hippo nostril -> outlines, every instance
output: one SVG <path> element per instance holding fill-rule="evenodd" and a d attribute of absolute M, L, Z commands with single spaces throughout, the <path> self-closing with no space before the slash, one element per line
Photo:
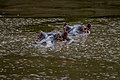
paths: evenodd
<path fill-rule="evenodd" d="M 87 28 L 84 28 L 84 30 L 87 30 Z"/>

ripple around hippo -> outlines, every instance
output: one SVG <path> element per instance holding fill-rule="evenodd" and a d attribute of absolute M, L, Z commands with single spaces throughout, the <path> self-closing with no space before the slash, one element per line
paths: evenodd
<path fill-rule="evenodd" d="M 83 25 L 79 25 L 77 24 L 72 26 L 68 25 L 65 23 L 63 27 L 64 31 L 65 32 L 54 31 L 46 33 L 48 32 L 45 32 L 41 31 L 39 35 L 39 38 L 36 40 L 32 42 L 35 47 L 42 47 L 46 48 L 53 47 L 58 43 L 56 42 L 60 42 L 60 44 L 63 43 L 64 45 L 68 45 L 75 41 L 76 36 L 78 38 L 82 36 L 86 36 L 90 34 L 90 29 L 91 25 L 89 23 L 87 26 Z M 58 35 L 60 37 L 61 34 L 62 36 L 62 40 L 60 39 L 58 39 Z"/>

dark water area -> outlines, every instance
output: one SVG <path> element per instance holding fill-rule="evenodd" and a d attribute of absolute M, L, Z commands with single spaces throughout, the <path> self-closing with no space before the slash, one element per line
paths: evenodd
<path fill-rule="evenodd" d="M 110 16 L 114 16 L 112 17 L 120 16 L 120 0 L 0 0 L 0 15 L 1 15 L 0 17 L 73 17 L 71 16 L 76 17 L 93 17 Z"/>
<path fill-rule="evenodd" d="M 56 18 L 5 18 L 0 18 L 0 79 L 3 80 L 120 80 L 120 18 L 80 18 L 76 19 Z M 76 42 L 69 45 L 68 46 L 64 45 L 62 47 L 50 48 L 46 48 L 34 47 L 31 42 L 37 38 L 37 35 L 40 29 L 47 32 L 56 29 L 62 31 L 63 22 L 69 22 L 67 23 L 71 25 L 78 24 L 85 24 L 89 23 L 92 25 L 91 34 L 88 36 L 78 38 Z"/>

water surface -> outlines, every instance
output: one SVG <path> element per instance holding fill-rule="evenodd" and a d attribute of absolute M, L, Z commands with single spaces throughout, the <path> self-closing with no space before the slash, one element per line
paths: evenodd
<path fill-rule="evenodd" d="M 0 15 L 1 15 L 0 17 L 73 17 L 71 16 L 78 17 L 92 17 L 109 16 L 120 16 L 120 0 L 98 0 L 100 1 L 96 0 L 22 0 L 24 1 L 20 0 L 0 0 Z"/>
<path fill-rule="evenodd" d="M 25 18 L 0 18 L 0 79 L 15 80 L 13 79 L 22 80 L 119 80 L 120 78 L 120 18 L 80 18 L 75 21 L 67 21 L 69 25 L 80 24 L 84 24 L 89 23 L 92 25 L 91 34 L 88 36 L 77 39 L 78 41 L 67 46 L 63 45 L 62 46 L 61 48 L 57 47 L 53 49 L 54 48 L 41 48 L 32 46 L 31 42 L 37 38 L 37 33 L 41 30 L 48 32 L 46 31 L 51 31 L 55 29 L 62 31 L 62 25 L 64 21 L 68 20 L 69 19 L 59 18 L 43 18 L 39 19 Z"/>

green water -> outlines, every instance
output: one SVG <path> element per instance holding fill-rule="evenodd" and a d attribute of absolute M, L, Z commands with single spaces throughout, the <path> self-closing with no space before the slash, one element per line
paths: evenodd
<path fill-rule="evenodd" d="M 120 80 L 120 18 L 81 18 L 75 19 L 55 18 L 40 18 L 35 19 L 31 18 L 0 18 L 0 71 L 0 79 L 3 80 Z M 83 24 L 90 23 L 92 26 L 90 35 L 86 37 L 82 37 L 78 38 L 78 41 L 67 46 L 67 48 L 64 44 L 62 47 L 57 48 L 44 48 L 36 47 L 32 46 L 31 42 L 37 38 L 37 34 L 40 30 L 47 31 L 51 31 L 55 29 L 62 31 L 62 28 L 63 22 L 69 22 L 67 23 L 71 25 L 78 24 Z"/>
<path fill-rule="evenodd" d="M 0 15 L 3 15 L 0 17 L 74 17 L 72 16 L 77 17 L 93 17 L 110 16 L 120 16 L 120 1 L 118 0 L 98 0 L 100 1 L 96 0 L 0 0 Z"/>
<path fill-rule="evenodd" d="M 120 80 L 120 17 L 119 19 L 120 13 L 120 0 L 0 0 L 0 57 L 0 80 Z M 41 30 L 47 32 L 51 31 L 56 30 L 62 31 L 62 27 L 64 22 L 66 22 L 71 25 L 78 24 L 85 24 L 90 23 L 92 26 L 90 35 L 77 38 L 76 42 L 75 42 L 70 45 L 62 45 L 59 47 L 55 46 L 54 48 L 44 48 L 36 47 L 32 45 L 32 41 L 36 40 L 39 31 Z M 6 17 L 14 17 L 12 18 L 4 18 Z M 20 18 L 14 18 L 18 16 Z"/>

